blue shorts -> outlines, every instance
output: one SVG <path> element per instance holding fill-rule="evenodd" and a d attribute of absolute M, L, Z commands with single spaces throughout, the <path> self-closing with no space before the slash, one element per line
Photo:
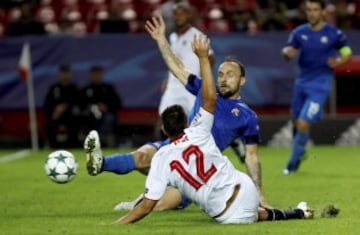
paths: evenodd
<path fill-rule="evenodd" d="M 184 209 L 189 206 L 192 202 L 191 200 L 184 195 L 182 193 L 181 197 L 182 195 L 182 199 L 181 203 L 177 208 L 177 209 L 181 210 L 179 209 Z"/>
<path fill-rule="evenodd" d="M 295 86 L 294 91 L 292 102 L 292 120 L 300 119 L 304 120 L 310 123 L 314 123 L 318 121 L 322 118 L 323 111 L 323 107 L 329 95 L 329 91 L 323 90 L 313 90 L 299 86 Z"/>

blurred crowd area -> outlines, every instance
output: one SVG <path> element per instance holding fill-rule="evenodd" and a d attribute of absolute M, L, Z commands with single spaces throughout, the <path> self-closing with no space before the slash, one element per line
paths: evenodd
<path fill-rule="evenodd" d="M 47 0 L 0 0 L 0 33 L 1 37 L 10 36 L 18 36 L 27 34 L 74 35 L 83 35 L 95 33 L 136 33 L 144 31 L 143 23 L 157 12 L 162 13 L 171 30 L 172 5 L 179 0 Z M 215 0 L 187 0 L 194 8 L 194 25 L 208 33 L 245 32 L 280 30 L 289 30 L 302 23 L 306 22 L 304 11 L 304 2 L 295 0 Z M 342 29 L 360 29 L 360 0 L 327 0 L 327 20 L 332 24 L 336 25 Z"/>

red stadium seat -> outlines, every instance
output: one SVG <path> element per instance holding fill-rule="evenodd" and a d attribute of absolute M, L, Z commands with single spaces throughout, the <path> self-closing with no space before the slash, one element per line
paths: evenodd
<path fill-rule="evenodd" d="M 48 23 L 56 21 L 56 15 L 54 9 L 50 6 L 52 5 L 47 5 L 49 6 L 45 6 L 41 7 L 37 10 L 36 17 L 39 21 L 45 24 Z"/>
<path fill-rule="evenodd" d="M 5 25 L 0 22 L 0 37 L 4 36 L 5 34 Z"/>

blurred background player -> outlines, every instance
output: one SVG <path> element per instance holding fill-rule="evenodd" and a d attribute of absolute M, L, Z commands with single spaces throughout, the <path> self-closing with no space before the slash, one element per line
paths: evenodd
<path fill-rule="evenodd" d="M 93 129 L 97 130 L 100 134 L 103 140 L 105 145 L 109 147 L 114 147 L 116 144 L 116 140 L 117 112 L 121 109 L 122 105 L 121 99 L 117 93 L 112 85 L 104 82 L 104 72 L 103 67 L 98 65 L 94 65 L 89 69 L 90 77 L 90 84 L 82 89 L 82 104 L 84 115 L 85 131 Z"/>
<path fill-rule="evenodd" d="M 48 142 L 51 148 L 70 148 L 79 147 L 78 136 L 78 120 L 80 112 L 79 109 L 79 91 L 77 87 L 71 80 L 72 73 L 69 65 L 61 65 L 59 68 L 58 77 L 58 81 L 50 87 L 46 95 L 44 103 L 44 107 L 46 122 L 46 134 Z"/>
<path fill-rule="evenodd" d="M 174 53 L 184 65 L 187 70 L 196 75 L 200 74 L 199 62 L 191 47 L 191 42 L 195 35 L 203 34 L 200 30 L 191 25 L 193 14 L 193 10 L 189 3 L 183 1 L 179 1 L 173 4 L 172 12 L 173 20 L 175 27 L 175 31 L 170 33 L 169 40 L 172 49 Z M 187 114 L 189 113 L 195 101 L 195 96 L 185 89 L 185 88 L 171 72 L 169 71 L 168 76 L 164 81 L 162 87 L 164 87 L 164 91 L 159 106 L 159 116 L 169 105 L 178 104 L 182 106 Z M 209 52 L 209 58 L 213 66 L 215 60 L 215 56 L 213 51 L 210 47 Z"/>
<path fill-rule="evenodd" d="M 287 60 L 294 58 L 298 51 L 300 52 L 298 63 L 300 70 L 295 82 L 293 97 L 291 106 L 293 125 L 294 123 L 294 135 L 291 155 L 283 172 L 285 176 L 298 170 L 301 161 L 305 156 L 305 149 L 309 136 L 311 124 L 321 119 L 324 104 L 328 97 L 332 88 L 333 70 L 337 67 L 348 63 L 351 59 L 351 49 L 348 44 L 346 36 L 342 31 L 335 27 L 330 25 L 325 22 L 325 2 L 321 0 L 306 0 L 306 12 L 308 23 L 299 26 L 293 30 L 288 39 L 288 46 L 284 47 L 282 51 L 283 56 Z"/>

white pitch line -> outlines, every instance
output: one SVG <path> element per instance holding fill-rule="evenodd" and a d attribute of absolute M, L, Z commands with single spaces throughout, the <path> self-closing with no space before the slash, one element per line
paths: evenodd
<path fill-rule="evenodd" d="M 8 155 L 2 156 L 0 156 L 0 163 L 4 163 L 13 161 L 24 158 L 30 156 L 30 154 L 28 154 L 32 151 L 29 149 L 24 149 Z"/>

